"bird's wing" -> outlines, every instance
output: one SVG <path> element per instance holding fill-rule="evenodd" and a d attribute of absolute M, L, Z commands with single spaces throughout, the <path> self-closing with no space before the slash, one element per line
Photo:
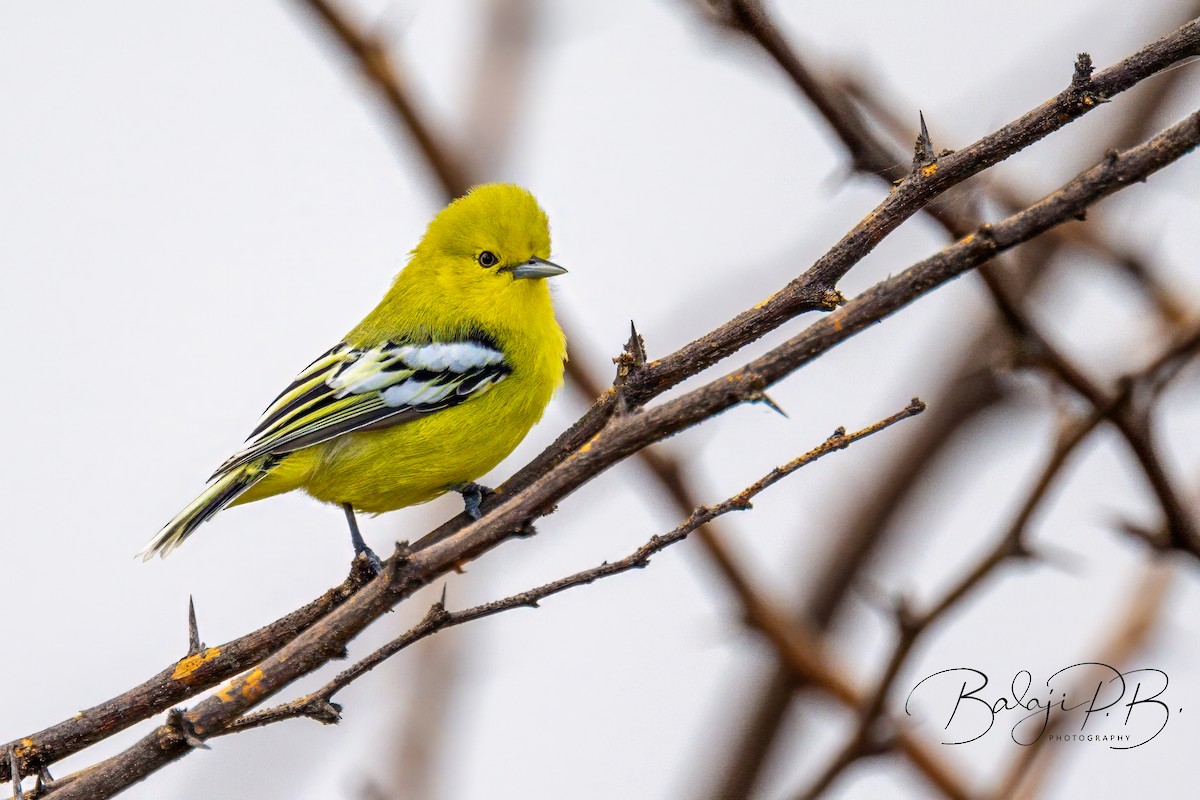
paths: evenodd
<path fill-rule="evenodd" d="M 325 353 L 300 373 L 266 410 L 242 450 L 231 457 L 214 473 L 214 478 L 264 455 L 283 454 L 324 442 L 339 435 L 369 428 L 387 427 L 426 414 L 445 409 L 480 395 L 512 372 L 500 348 L 491 342 L 474 338 L 457 341 L 417 344 L 388 342 L 370 349 L 359 349 L 343 343 Z"/>

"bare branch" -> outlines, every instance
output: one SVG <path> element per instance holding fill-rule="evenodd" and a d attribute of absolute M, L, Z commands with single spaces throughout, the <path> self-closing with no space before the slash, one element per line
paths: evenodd
<path fill-rule="evenodd" d="M 367 576 L 357 571 L 340 585 L 329 590 L 307 605 L 269 625 L 224 644 L 187 656 L 136 687 L 58 724 L 9 743 L 0 749 L 0 781 L 11 779 L 10 756 L 15 754 L 22 774 L 35 774 L 41 769 L 200 693 L 251 667 L 349 599 L 367 583 Z"/>
<path fill-rule="evenodd" d="M 218 735 L 254 706 L 339 654 L 355 634 L 411 591 L 411 577 L 406 575 L 418 555 L 399 550 L 386 564 L 384 573 L 360 592 L 352 602 L 335 611 L 289 645 L 245 675 L 238 677 L 187 713 L 176 715 L 127 751 L 62 782 L 49 796 L 63 800 L 71 798 L 105 799 L 203 744 L 204 739 Z M 451 614 L 438 602 L 419 625 L 403 637 L 390 643 L 335 678 L 331 694 L 406 646 L 441 629 L 517 607 L 535 605 L 539 600 L 567 589 L 646 565 L 651 555 L 684 538 L 694 529 L 731 511 L 749 508 L 752 497 L 807 464 L 922 411 L 925 407 L 915 398 L 904 410 L 852 435 L 838 432 L 819 447 L 774 470 L 733 497 L 712 508 L 700 508 L 670 534 L 652 540 L 621 561 L 596 567 L 501 601 Z M 305 707 L 266 715 L 266 722 L 299 715 L 314 716 L 311 706 L 323 708 L 327 716 L 332 705 L 320 694 L 296 702 Z M 838 674 L 828 670 L 822 680 L 828 690 L 853 700 L 853 693 Z M 820 675 L 818 664 L 803 664 L 809 678 Z M 323 721 L 337 721 L 328 715 Z"/>
<path fill-rule="evenodd" d="M 238 720 L 221 733 L 230 733 L 287 719 L 312 715 L 309 710 L 316 704 L 329 703 L 333 696 L 357 679 L 400 651 L 441 630 L 517 608 L 537 608 L 542 600 L 566 590 L 647 566 L 652 556 L 681 541 L 703 526 L 728 513 L 750 509 L 752 499 L 766 489 L 805 466 L 827 455 L 924 411 L 924 403 L 914 398 L 906 408 L 864 429 L 848 434 L 841 428 L 818 447 L 773 470 L 737 494 L 712 507 L 701 506 L 693 510 L 686 520 L 670 532 L 654 537 L 622 559 L 597 566 L 509 597 L 457 612 L 447 612 L 442 601 L 434 604 L 421 622 L 402 636 L 383 646 L 341 673 L 317 691 L 289 703 L 249 715 Z M 822 687 L 845 698 L 854 699 L 854 692 L 846 688 L 826 668 L 815 666 L 809 656 L 793 667 L 807 676 L 828 683 Z"/>

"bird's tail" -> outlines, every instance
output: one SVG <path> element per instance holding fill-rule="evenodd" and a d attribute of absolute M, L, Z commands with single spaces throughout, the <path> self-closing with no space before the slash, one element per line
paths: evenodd
<path fill-rule="evenodd" d="M 171 520 L 159 533 L 150 540 L 138 555 L 146 562 L 157 554 L 165 558 L 177 547 L 199 526 L 269 474 L 277 459 L 269 458 L 244 465 L 222 475 L 213 480 L 200 495 Z"/>

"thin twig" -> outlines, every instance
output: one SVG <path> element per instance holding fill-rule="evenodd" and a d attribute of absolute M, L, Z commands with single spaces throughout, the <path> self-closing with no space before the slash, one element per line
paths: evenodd
<path fill-rule="evenodd" d="M 404 634 L 376 650 L 337 676 L 320 689 L 294 701 L 243 717 L 220 733 L 230 733 L 296 717 L 311 716 L 312 708 L 327 705 L 338 692 L 400 651 L 439 631 L 516 608 L 537 608 L 542 600 L 564 591 L 647 566 L 652 556 L 684 540 L 699 528 L 731 512 L 750 510 L 752 499 L 766 489 L 810 463 L 924 411 L 925 404 L 915 398 L 904 409 L 866 428 L 849 434 L 840 429 L 819 446 L 768 473 L 735 495 L 712 507 L 701 506 L 693 510 L 687 519 L 670 532 L 656 536 L 620 560 L 605 563 L 509 597 L 456 612 L 447 612 L 442 601 L 435 602 L 422 621 Z M 808 660 L 795 664 L 795 669 L 839 697 L 852 702 L 856 695 L 832 669 Z M 319 721 L 331 721 L 324 715 Z"/>
<path fill-rule="evenodd" d="M 384 573 L 361 592 L 354 602 L 336 611 L 317 625 L 326 635 L 304 635 L 247 674 L 236 679 L 186 714 L 177 714 L 131 749 L 64 781 L 49 795 L 62 800 L 70 798 L 106 799 L 151 771 L 203 744 L 203 740 L 220 734 L 253 706 L 341 652 L 347 642 L 372 619 L 386 612 L 410 585 L 404 574 L 416 556 L 401 550 L 386 563 Z M 806 464 L 845 447 L 855 441 L 921 412 L 925 406 L 915 399 L 904 410 L 855 434 L 836 433 L 820 446 L 784 466 L 775 469 L 737 495 L 712 508 L 701 507 L 669 535 L 656 537 L 622 561 L 600 566 L 498 602 L 451 614 L 438 604 L 411 633 L 381 648 L 334 679 L 336 684 L 345 685 L 409 644 L 447 626 L 536 602 L 560 591 L 645 565 L 651 555 L 684 538 L 695 528 L 731 511 L 747 509 L 754 496 Z M 834 694 L 852 701 L 855 696 L 839 673 L 815 663 L 803 665 L 808 677 Z M 313 703 L 328 722 L 338 709 L 322 698 Z M 303 715 L 312 716 L 312 708 L 306 708 Z"/>

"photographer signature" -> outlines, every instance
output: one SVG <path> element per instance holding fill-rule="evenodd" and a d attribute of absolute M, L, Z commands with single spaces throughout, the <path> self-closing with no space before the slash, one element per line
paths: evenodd
<path fill-rule="evenodd" d="M 1052 717 L 1058 722 L 1069 721 L 1061 715 L 1074 712 L 1081 719 L 1076 736 L 1051 735 L 1050 737 L 1116 743 L 1109 745 L 1111 749 L 1133 749 L 1149 742 L 1165 729 L 1171 710 L 1161 698 L 1169 683 L 1167 673 L 1157 669 L 1137 669 L 1123 672 L 1109 665 L 1097 662 L 1081 662 L 1054 672 L 1045 682 L 1046 691 L 1033 691 L 1032 674 L 1026 670 L 1016 672 L 1008 693 L 991 700 L 981 694 L 990 682 L 984 672 L 966 666 L 941 670 L 924 678 L 913 687 L 905 701 L 905 713 L 911 716 L 910 706 L 920 691 L 919 703 L 931 702 L 945 706 L 953 699 L 944 730 L 955 730 L 943 744 L 952 745 L 976 741 L 989 732 L 1002 713 L 1026 711 L 1011 727 L 1010 736 L 1017 745 L 1032 746 L 1049 730 Z M 1106 719 L 1120 722 L 1121 733 L 1096 732 L 1096 725 Z M 1097 714 L 1092 734 L 1083 735 L 1088 725 Z"/>

